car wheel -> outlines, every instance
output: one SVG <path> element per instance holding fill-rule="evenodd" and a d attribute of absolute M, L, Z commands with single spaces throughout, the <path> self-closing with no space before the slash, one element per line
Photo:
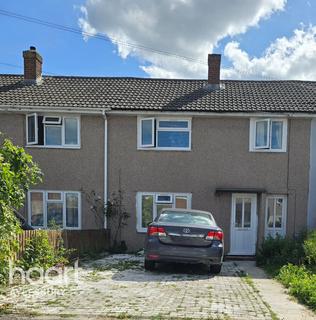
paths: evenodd
<path fill-rule="evenodd" d="M 221 272 L 222 264 L 218 264 L 216 265 L 210 265 L 210 273 L 217 274 L 219 274 Z"/>
<path fill-rule="evenodd" d="M 145 270 L 151 271 L 155 269 L 155 263 L 156 262 L 145 259 L 144 266 Z"/>

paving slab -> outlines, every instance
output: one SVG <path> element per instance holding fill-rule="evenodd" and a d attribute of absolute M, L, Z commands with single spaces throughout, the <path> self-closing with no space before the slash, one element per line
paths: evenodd
<path fill-rule="evenodd" d="M 207 268 L 197 265 L 178 265 L 172 264 L 160 265 L 156 271 L 150 272 L 143 269 L 143 257 L 131 255 L 115 255 L 105 257 L 99 260 L 87 262 L 80 266 L 78 274 L 79 282 L 71 278 L 68 283 L 60 283 L 60 277 L 55 277 L 48 283 L 37 283 L 25 285 L 12 286 L 5 295 L 0 295 L 0 310 L 6 305 L 8 314 L 2 316 L 6 319 L 27 319 L 31 318 L 47 320 L 54 319 L 122 319 L 126 318 L 159 320 L 164 319 L 264 319 L 274 319 L 274 313 L 278 314 L 281 319 L 316 319 L 308 310 L 290 299 L 274 280 L 269 279 L 255 267 L 254 263 L 229 261 L 224 262 L 221 274 L 215 276 L 209 274 Z M 248 283 L 243 276 L 247 272 L 252 275 L 255 286 Z M 288 304 L 285 308 L 272 300 L 284 301 Z M 297 318 L 287 318 L 292 312 Z M 269 290 L 274 294 L 273 298 L 269 298 Z"/>

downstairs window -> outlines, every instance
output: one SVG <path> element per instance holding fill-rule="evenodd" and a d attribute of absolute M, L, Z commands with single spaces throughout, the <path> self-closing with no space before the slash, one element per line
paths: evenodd
<path fill-rule="evenodd" d="M 72 191 L 40 191 L 36 190 L 28 192 L 28 220 L 30 225 L 36 228 L 40 228 L 59 227 L 65 229 L 81 229 L 81 196 L 80 192 Z"/>
<path fill-rule="evenodd" d="M 153 221 L 156 217 L 160 215 L 162 209 L 167 208 L 174 208 L 191 209 L 191 194 L 181 193 L 161 193 L 141 192 L 137 192 L 137 232 L 147 232 L 147 225 Z"/>
<path fill-rule="evenodd" d="M 266 199 L 266 207 L 265 236 L 269 236 L 275 237 L 277 234 L 281 236 L 286 236 L 286 224 L 287 202 L 287 196 L 268 196 Z"/>

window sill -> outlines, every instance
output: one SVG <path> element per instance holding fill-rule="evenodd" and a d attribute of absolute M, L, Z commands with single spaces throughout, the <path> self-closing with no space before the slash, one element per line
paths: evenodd
<path fill-rule="evenodd" d="M 53 146 L 37 145 L 27 145 L 24 147 L 28 148 L 43 149 L 81 149 L 81 146 Z"/>
<path fill-rule="evenodd" d="M 137 228 L 136 230 L 138 232 L 136 233 L 145 234 L 147 233 L 147 229 L 143 229 L 143 230 Z"/>
<path fill-rule="evenodd" d="M 287 151 L 288 150 L 280 149 L 274 149 L 276 150 L 272 149 L 250 149 L 249 152 L 260 153 L 286 153 Z"/>
<path fill-rule="evenodd" d="M 190 148 L 152 148 L 148 147 L 148 148 L 141 147 L 137 147 L 137 150 L 142 151 L 170 151 L 175 152 L 173 151 L 189 152 L 193 150 Z"/>
<path fill-rule="evenodd" d="M 40 226 L 42 227 L 40 227 L 32 226 L 29 224 L 30 226 L 36 230 L 51 230 L 47 227 Z M 61 227 L 60 229 L 61 231 L 64 230 L 82 230 L 81 227 L 72 228 L 70 227 L 65 228 Z"/>

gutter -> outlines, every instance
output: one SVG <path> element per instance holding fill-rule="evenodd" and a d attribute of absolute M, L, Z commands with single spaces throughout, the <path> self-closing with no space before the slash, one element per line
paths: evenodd
<path fill-rule="evenodd" d="M 277 112 L 203 112 L 181 111 L 172 111 L 152 110 L 148 111 L 138 110 L 133 111 L 115 110 L 111 110 L 106 113 L 113 114 L 129 116 L 146 115 L 151 115 L 182 116 L 190 116 L 213 117 L 263 117 L 288 118 L 316 118 L 316 113 L 306 113 L 300 112 L 302 113 L 284 112 L 285 113 Z"/>
<path fill-rule="evenodd" d="M 209 117 L 266 117 L 287 118 L 316 118 L 316 113 L 292 112 L 223 112 L 212 112 L 204 111 L 206 112 L 194 111 L 174 111 L 152 110 L 114 110 L 110 107 L 91 108 L 81 107 L 66 107 L 38 106 L 40 107 L 32 106 L 22 106 L 18 107 L 14 106 L 0 106 L 0 111 L 9 112 L 52 112 L 50 113 L 57 112 L 83 114 L 91 114 L 104 115 L 105 113 L 129 116 L 142 115 L 153 115 L 180 116 L 178 115 Z"/>
<path fill-rule="evenodd" d="M 32 106 L 18 106 L 20 107 L 12 106 L 0 106 L 0 111 L 9 112 L 13 112 L 14 113 L 19 112 L 23 113 L 24 112 L 57 112 L 83 114 L 104 114 L 105 111 L 109 111 L 111 109 L 107 108 L 85 108 L 73 107 L 75 108 L 67 107 L 56 107 L 48 106 L 50 107 L 42 106 L 38 107 Z"/>

